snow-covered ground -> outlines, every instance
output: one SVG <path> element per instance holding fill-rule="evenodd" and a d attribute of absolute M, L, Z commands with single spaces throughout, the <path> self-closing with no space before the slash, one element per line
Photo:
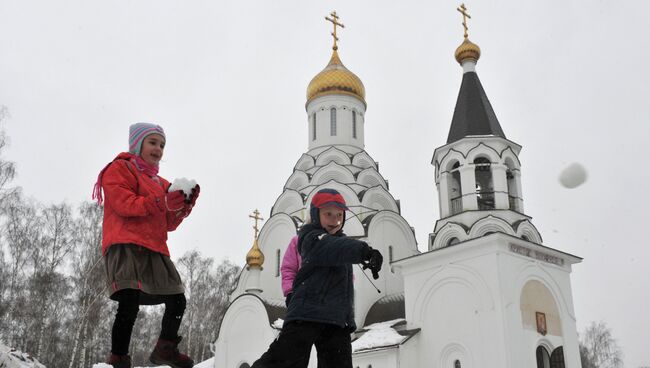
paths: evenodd
<path fill-rule="evenodd" d="M 0 343 L 0 368 L 46 368 L 46 367 L 28 354 L 10 348 Z M 195 365 L 194 368 L 212 368 L 214 365 L 214 358 L 212 358 Z M 112 368 L 110 365 L 103 363 L 93 364 L 93 368 Z M 170 368 L 167 366 L 161 366 L 158 368 Z"/>
<path fill-rule="evenodd" d="M 214 365 L 214 358 L 211 358 L 195 365 L 194 364 L 194 368 L 212 368 Z M 100 363 L 93 365 L 93 367 L 91 368 L 113 368 L 109 365 L 104 363 Z M 158 366 L 158 368 L 169 368 L 169 366 L 164 365 L 166 366 Z M 136 367 L 134 368 L 138 368 L 140 367 Z M 153 367 L 149 367 L 147 368 L 151 368 Z"/>
<path fill-rule="evenodd" d="M 26 353 L 20 352 L 22 351 L 14 350 L 0 343 L 0 368 L 46 368 L 40 362 Z"/>

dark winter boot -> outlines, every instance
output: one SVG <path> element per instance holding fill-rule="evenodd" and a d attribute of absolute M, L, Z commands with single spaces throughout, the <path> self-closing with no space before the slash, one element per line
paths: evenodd
<path fill-rule="evenodd" d="M 168 365 L 174 368 L 190 368 L 194 366 L 193 360 L 189 356 L 179 353 L 178 346 L 183 337 L 179 336 L 174 340 L 169 340 L 159 339 L 153 351 L 150 356 L 150 361 L 155 364 L 162 365 Z"/>
<path fill-rule="evenodd" d="M 108 360 L 107 363 L 108 364 L 115 368 L 132 368 L 131 356 L 127 355 L 121 355 L 111 354 L 111 355 Z"/>

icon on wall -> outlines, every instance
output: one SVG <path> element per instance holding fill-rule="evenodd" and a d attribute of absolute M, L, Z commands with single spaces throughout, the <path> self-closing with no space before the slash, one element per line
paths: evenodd
<path fill-rule="evenodd" d="M 541 312 L 536 312 L 536 319 L 537 331 L 542 335 L 546 335 L 547 333 L 547 325 L 546 320 L 545 313 Z"/>

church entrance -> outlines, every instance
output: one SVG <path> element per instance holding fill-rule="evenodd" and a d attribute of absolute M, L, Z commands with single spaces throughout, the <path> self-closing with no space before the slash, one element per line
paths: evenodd
<path fill-rule="evenodd" d="M 565 364 L 564 360 L 563 349 L 561 346 L 557 348 L 549 355 L 547 349 L 542 346 L 538 346 L 536 353 L 537 368 L 565 368 Z"/>

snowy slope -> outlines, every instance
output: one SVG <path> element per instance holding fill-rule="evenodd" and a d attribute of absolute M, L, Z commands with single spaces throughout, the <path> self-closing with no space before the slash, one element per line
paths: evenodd
<path fill-rule="evenodd" d="M 20 351 L 14 350 L 0 343 L 0 368 L 45 368 L 45 366 L 40 363 L 35 359 L 28 354 Z"/>

